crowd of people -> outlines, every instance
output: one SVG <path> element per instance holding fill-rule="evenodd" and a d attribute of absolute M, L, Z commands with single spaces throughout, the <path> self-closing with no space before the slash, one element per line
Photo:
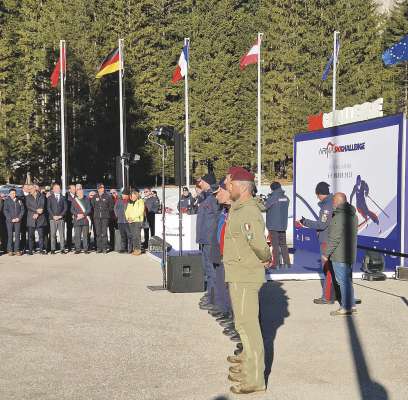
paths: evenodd
<path fill-rule="evenodd" d="M 257 197 L 253 174 L 242 167 L 231 167 L 223 178 L 217 182 L 215 176 L 209 173 L 197 180 L 194 195 L 185 187 L 178 205 L 179 212 L 197 215 L 196 239 L 201 252 L 206 291 L 199 304 L 200 308 L 209 312 L 224 329 L 223 333 L 238 345 L 233 354 L 226 357 L 230 364 L 228 379 L 232 382 L 231 393 L 246 394 L 265 390 L 265 353 L 259 318 L 259 292 L 265 281 L 266 274 L 281 268 L 291 268 L 291 263 L 286 238 L 288 219 L 289 200 L 279 182 L 272 182 L 269 197 Z M 103 184 L 97 184 L 97 191 L 91 191 L 86 197 L 82 185 L 70 185 L 67 194 L 62 193 L 59 183 L 54 183 L 49 191 L 34 185 L 23 185 L 23 196 L 18 197 L 15 189 L 11 188 L 7 197 L 0 200 L 1 226 L 6 227 L 7 251 L 9 255 L 55 254 L 58 246 L 62 255 L 74 249 L 76 254 L 94 249 L 100 254 L 113 250 L 138 256 L 147 245 L 150 235 L 155 235 L 155 214 L 160 213 L 160 202 L 155 192 L 148 188 L 143 191 L 143 199 L 138 189 L 106 192 Z M 356 260 L 357 240 L 357 212 L 343 193 L 331 194 L 329 184 L 320 181 L 315 190 L 320 206 L 319 218 L 315 221 L 302 218 L 295 222 L 297 226 L 316 230 L 320 242 L 321 258 L 324 275 L 322 295 L 314 300 L 314 304 L 333 304 L 337 299 L 341 308 L 330 313 L 334 316 L 351 316 L 357 312 L 356 305 L 360 300 L 355 299 L 352 282 L 352 267 Z M 143 230 L 144 236 L 143 244 L 141 238 Z"/>
<path fill-rule="evenodd" d="M 58 251 L 64 255 L 72 250 L 77 254 L 83 252 L 87 254 L 93 249 L 98 253 L 107 253 L 115 249 L 121 253 L 129 253 L 136 256 L 141 254 L 148 244 L 149 236 L 155 235 L 155 214 L 160 212 L 160 202 L 155 191 L 148 188 L 144 189 L 142 197 L 138 189 L 126 189 L 119 193 L 115 190 L 106 191 L 103 184 L 97 184 L 97 191 L 90 191 L 86 196 L 81 184 L 70 185 L 67 193 L 61 193 L 61 186 L 55 182 L 49 189 L 35 185 L 24 185 L 22 189 L 23 195 L 17 196 L 16 188 L 10 188 L 8 196 L 0 198 L 0 225 L 2 244 L 9 256 L 17 256 L 39 254 L 54 254 Z M 142 229 L 144 240 L 142 244 Z"/>
<path fill-rule="evenodd" d="M 199 307 L 209 312 L 224 329 L 223 333 L 238 344 L 233 355 L 227 356 L 227 361 L 232 364 L 229 368 L 228 380 L 232 382 L 231 392 L 237 394 L 247 394 L 266 390 L 265 352 L 259 317 L 259 293 L 265 282 L 265 273 L 281 268 L 291 268 L 291 263 L 286 240 L 289 200 L 279 182 L 272 182 L 270 195 L 264 200 L 257 196 L 253 174 L 242 167 L 232 167 L 219 182 L 209 173 L 197 181 L 198 196 L 196 204 L 197 212 L 197 227 L 196 238 L 201 250 L 207 291 L 200 301 Z M 316 230 L 321 244 L 321 260 L 325 276 L 322 296 L 314 300 L 314 304 L 333 304 L 336 299 L 340 303 L 340 309 L 331 312 L 331 316 L 351 316 L 356 313 L 356 303 L 361 302 L 355 299 L 352 282 L 352 268 L 356 260 L 357 240 L 357 222 L 356 211 L 343 193 L 330 194 L 328 183 L 322 182 L 317 185 L 315 192 L 318 198 L 321 210 L 318 221 L 307 220 L 303 217 L 295 223 L 300 227 L 308 227 Z M 180 203 L 180 209 L 187 212 L 193 200 L 185 190 L 184 203 Z M 266 227 L 262 213 L 266 211 Z M 270 234 L 265 235 L 265 226 Z"/>

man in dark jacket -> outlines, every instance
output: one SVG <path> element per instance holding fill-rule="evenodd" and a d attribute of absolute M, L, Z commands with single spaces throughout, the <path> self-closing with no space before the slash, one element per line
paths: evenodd
<path fill-rule="evenodd" d="M 129 190 L 125 189 L 122 193 L 121 198 L 117 199 L 114 208 L 114 212 L 116 217 L 121 238 L 121 246 L 120 253 L 131 253 L 132 245 L 132 239 L 129 224 L 126 217 L 125 213 L 129 198 Z"/>
<path fill-rule="evenodd" d="M 67 250 L 70 251 L 73 246 L 72 234 L 73 228 L 73 217 L 71 213 L 71 208 L 72 210 L 71 204 L 76 195 L 76 185 L 72 184 L 70 184 L 68 190 L 66 194 L 67 207 L 67 211 L 65 217 L 67 230 L 66 243 Z"/>
<path fill-rule="evenodd" d="M 59 233 L 60 247 L 61 253 L 65 253 L 65 224 L 64 220 L 67 210 L 67 203 L 64 197 L 61 193 L 61 189 L 60 184 L 54 183 L 52 187 L 52 194 L 48 197 L 47 202 L 48 215 L 50 223 L 51 249 L 51 254 L 55 254 L 57 237 L 57 230 Z"/>
<path fill-rule="evenodd" d="M 200 246 L 202 254 L 205 278 L 207 285 L 207 302 L 200 305 L 200 308 L 210 310 L 216 310 L 214 303 L 214 294 L 216 274 L 211 258 L 211 236 L 214 232 L 214 228 L 216 225 L 219 212 L 219 208 L 216 200 L 212 193 L 211 186 L 215 184 L 216 180 L 215 176 L 211 174 L 207 174 L 199 180 L 198 185 L 202 191 L 201 194 L 202 201 L 200 203 L 198 208 L 196 228 L 196 241 Z"/>
<path fill-rule="evenodd" d="M 152 192 L 151 188 L 145 188 L 144 191 L 144 202 L 146 210 L 146 222 L 148 223 L 149 227 L 144 228 L 144 242 L 143 247 L 146 248 L 148 247 L 149 235 L 149 229 L 150 231 L 150 235 L 153 236 L 155 235 L 155 215 L 159 212 L 160 202 L 157 196 Z"/>
<path fill-rule="evenodd" d="M 5 251 L 6 251 L 7 247 L 6 246 L 7 239 L 7 235 L 6 220 L 3 211 L 4 204 L 5 202 L 5 198 L 4 194 L 0 194 L 0 250 Z"/>
<path fill-rule="evenodd" d="M 83 189 L 79 187 L 76 191 L 76 196 L 71 202 L 71 213 L 73 217 L 74 232 L 75 248 L 75 254 L 79 254 L 81 251 L 81 242 L 82 240 L 83 249 L 86 254 L 90 253 L 89 252 L 89 244 L 88 237 L 89 239 L 90 215 L 92 210 L 90 202 L 88 198 L 84 197 Z"/>
<path fill-rule="evenodd" d="M 8 239 L 7 246 L 7 251 L 9 255 L 16 255 L 21 256 L 22 254 L 20 250 L 20 234 L 21 222 L 24 216 L 25 211 L 24 207 L 23 202 L 16 197 L 16 190 L 13 188 L 9 190 L 9 194 L 8 198 L 4 202 L 3 212 L 5 217 L 7 228 Z M 13 244 L 13 231 L 15 236 L 14 245 Z"/>
<path fill-rule="evenodd" d="M 30 186 L 30 194 L 26 197 L 27 217 L 27 223 L 29 243 L 29 250 L 28 254 L 32 255 L 35 248 L 35 232 L 37 229 L 39 240 L 39 249 L 41 254 L 47 254 L 44 245 L 44 229 L 47 225 L 47 222 L 45 214 L 45 197 L 41 193 L 36 190 L 34 186 Z"/>
<path fill-rule="evenodd" d="M 223 177 L 215 189 L 213 193 L 215 195 L 217 202 L 221 207 L 219 212 L 214 231 L 212 235 L 211 255 L 216 271 L 216 279 L 215 304 L 222 314 L 220 316 L 224 322 L 232 322 L 231 315 L 232 311 L 230 298 L 225 279 L 225 271 L 222 259 L 223 256 L 224 244 L 225 229 L 228 212 L 231 202 L 229 193 L 226 188 L 225 181 L 225 177 Z M 231 328 L 229 332 L 223 332 L 231 336 L 237 332 Z"/>
<path fill-rule="evenodd" d="M 328 228 L 332 217 L 333 209 L 333 195 L 329 192 L 330 185 L 325 182 L 319 182 L 316 187 L 315 192 L 319 200 L 318 206 L 320 207 L 319 217 L 317 221 L 310 220 L 303 217 L 297 222 L 301 225 L 316 230 L 320 246 L 320 252 L 322 256 L 324 254 L 327 246 L 328 234 Z M 322 257 L 322 264 L 324 276 L 322 284 L 323 289 L 322 296 L 313 300 L 315 304 L 334 304 L 333 295 L 334 295 L 333 284 L 333 271 L 330 262 L 326 261 L 325 262 Z M 340 293 L 336 293 L 336 297 L 339 298 Z"/>
<path fill-rule="evenodd" d="M 272 248 L 272 259 L 270 267 L 273 268 L 277 268 L 280 263 L 280 259 L 279 255 L 282 254 L 283 267 L 290 267 L 290 261 L 288 249 L 286 241 L 286 233 L 288 222 L 289 199 L 286 195 L 279 182 L 273 182 L 270 187 L 273 192 L 269 195 L 265 204 L 266 212 L 266 225 L 269 232 Z"/>
<path fill-rule="evenodd" d="M 105 189 L 103 184 L 98 184 L 97 188 L 98 190 L 97 194 L 93 197 L 92 202 L 94 213 L 94 218 L 95 230 L 97 245 L 97 253 L 102 253 L 106 254 L 108 252 L 107 247 L 107 231 L 110 217 L 113 210 L 113 199 L 109 194 L 105 193 Z"/>
<path fill-rule="evenodd" d="M 184 187 L 183 189 L 181 198 L 177 209 L 183 213 L 189 214 L 193 214 L 194 212 L 194 200 L 192 196 L 192 195 L 187 187 Z"/>
<path fill-rule="evenodd" d="M 352 275 L 353 265 L 356 261 L 358 221 L 356 214 L 356 210 L 352 205 L 348 203 L 345 193 L 336 193 L 333 198 L 334 213 L 328 229 L 328 239 L 323 258 L 325 260 L 331 260 L 335 274 L 335 278 L 341 290 L 341 309 L 329 313 L 333 316 L 347 316 L 356 311 L 354 294 L 352 280 Z"/>

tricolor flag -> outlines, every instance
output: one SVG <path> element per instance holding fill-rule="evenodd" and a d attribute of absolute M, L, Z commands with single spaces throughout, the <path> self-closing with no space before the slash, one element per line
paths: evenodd
<path fill-rule="evenodd" d="M 116 48 L 108 54 L 108 55 L 102 62 L 100 66 L 96 75 L 97 80 L 98 79 L 105 75 L 116 72 L 120 70 L 119 49 L 120 48 Z"/>
<path fill-rule="evenodd" d="M 188 44 L 185 44 L 183 48 L 179 59 L 178 64 L 174 72 L 173 73 L 172 79 L 172 83 L 175 83 L 182 79 L 187 74 L 188 62 L 189 55 Z"/>
<path fill-rule="evenodd" d="M 240 69 L 242 70 L 248 65 L 252 64 L 256 64 L 258 61 L 259 56 L 260 52 L 260 42 L 257 40 L 256 42 L 251 48 L 248 53 L 243 56 L 240 61 Z"/>
<path fill-rule="evenodd" d="M 334 55 L 332 54 L 327 63 L 323 73 L 322 76 L 322 80 L 325 81 L 328 77 L 330 70 L 334 60 Z M 340 46 L 340 42 L 341 41 L 337 40 L 336 53 L 336 59 L 338 59 L 339 50 Z"/>
<path fill-rule="evenodd" d="M 60 73 L 61 65 L 61 61 L 62 63 L 63 74 L 65 77 L 66 67 L 66 60 L 64 48 L 62 52 L 62 57 L 60 56 L 51 75 L 51 79 L 50 77 L 52 87 L 56 87 L 58 85 Z"/>

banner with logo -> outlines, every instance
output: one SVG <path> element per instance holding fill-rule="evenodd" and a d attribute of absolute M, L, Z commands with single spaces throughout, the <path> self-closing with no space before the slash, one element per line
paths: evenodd
<path fill-rule="evenodd" d="M 400 253 L 403 249 L 402 242 L 402 186 L 403 173 L 402 158 L 405 151 L 402 146 L 405 135 L 403 131 L 403 115 L 397 115 L 325 129 L 316 133 L 302 133 L 295 136 L 294 220 L 300 220 L 302 216 L 308 219 L 316 219 L 319 213 L 318 199 L 315 193 L 316 184 L 322 181 L 329 183 L 331 193 L 342 192 L 346 194 L 348 201 L 356 207 L 359 222 L 358 231 L 358 246 Z M 319 248 L 316 231 L 294 225 L 295 264 L 301 264 L 307 271 L 316 272 L 320 269 Z M 395 266 L 400 264 L 400 257 L 388 255 L 386 261 L 387 269 L 393 270 Z M 358 258 L 361 263 L 365 251 L 360 249 Z M 357 265 L 356 270 L 361 266 Z"/>

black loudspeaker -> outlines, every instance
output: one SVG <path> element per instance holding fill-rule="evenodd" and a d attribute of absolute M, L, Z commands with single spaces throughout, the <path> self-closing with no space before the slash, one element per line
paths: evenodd
<path fill-rule="evenodd" d="M 185 150 L 185 142 L 184 135 L 180 134 L 180 133 L 175 131 L 174 136 L 174 163 L 175 181 L 175 185 L 184 185 L 185 179 L 185 156 L 184 158 L 185 153 L 184 148 Z"/>
<path fill-rule="evenodd" d="M 174 293 L 181 293 L 204 292 L 204 276 L 201 255 L 187 255 L 183 256 L 168 256 L 167 273 L 167 290 Z"/>

